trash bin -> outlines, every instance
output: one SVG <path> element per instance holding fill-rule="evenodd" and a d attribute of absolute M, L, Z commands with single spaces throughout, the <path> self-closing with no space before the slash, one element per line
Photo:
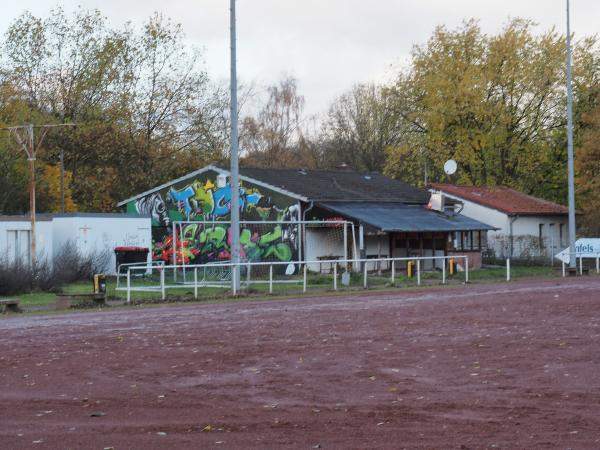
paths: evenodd
<path fill-rule="evenodd" d="M 137 263 L 147 263 L 147 256 L 149 252 L 149 248 L 139 247 L 116 247 L 114 250 L 116 257 L 116 269 L 118 273 L 120 264 Z"/>

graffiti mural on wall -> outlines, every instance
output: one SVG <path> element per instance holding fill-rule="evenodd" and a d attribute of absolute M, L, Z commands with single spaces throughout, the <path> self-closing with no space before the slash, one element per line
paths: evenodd
<path fill-rule="evenodd" d="M 179 190 L 170 187 L 167 196 L 167 200 L 175 204 L 180 213 L 185 217 L 185 220 L 211 220 L 224 217 L 230 214 L 231 206 L 231 187 L 228 185 L 221 187 L 216 187 L 212 181 L 208 180 L 205 184 L 195 181 Z M 240 206 L 240 211 L 249 210 L 257 206 L 262 197 L 261 193 L 256 189 L 247 189 L 241 186 L 239 190 Z"/>
<path fill-rule="evenodd" d="M 169 263 L 173 261 L 173 252 L 178 264 L 200 264 L 209 262 L 230 260 L 231 233 L 229 225 L 214 225 L 203 227 L 204 224 L 187 224 L 177 229 L 177 249 L 174 248 L 174 241 L 171 235 L 166 236 L 162 242 L 155 246 L 153 254 L 154 259 L 159 259 Z M 281 225 L 275 225 L 271 230 L 262 232 L 246 227 L 240 231 L 241 255 L 242 260 L 251 262 L 267 260 L 291 261 L 295 251 L 295 243 L 285 238 L 285 234 Z"/>
<path fill-rule="evenodd" d="M 170 223 L 166 205 L 160 193 L 154 193 L 148 196 L 143 197 L 135 201 L 135 212 L 139 214 L 150 215 L 152 220 L 153 225 L 157 225 L 168 226 Z"/>
<path fill-rule="evenodd" d="M 218 223 L 229 220 L 231 208 L 231 186 L 223 180 L 219 183 L 213 182 L 219 178 L 205 174 L 203 178 L 190 179 L 185 185 L 172 186 L 131 202 L 127 206 L 127 211 L 151 215 L 153 223 L 153 258 L 171 263 L 174 257 L 178 263 L 205 263 L 215 261 L 226 261 L 231 258 L 230 249 L 231 240 L 228 225 Z M 299 235 L 298 224 L 245 224 L 240 232 L 241 256 L 246 261 L 276 260 L 281 261 L 291 261 L 297 253 L 299 246 Z M 300 220 L 300 208 L 292 198 L 262 188 L 240 185 L 240 214 L 243 221 L 272 221 L 295 222 Z M 199 222 L 177 226 L 177 238 L 173 240 L 171 224 L 180 221 L 195 221 Z"/>

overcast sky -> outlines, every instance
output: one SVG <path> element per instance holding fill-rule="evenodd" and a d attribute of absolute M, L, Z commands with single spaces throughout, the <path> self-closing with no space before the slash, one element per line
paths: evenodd
<path fill-rule="evenodd" d="M 478 19 L 485 32 L 496 33 L 511 17 L 524 17 L 538 22 L 540 31 L 555 26 L 561 31 L 565 31 L 565 0 L 264 0 L 237 0 L 238 28 L 238 72 L 240 79 L 264 84 L 276 82 L 284 74 L 294 75 L 299 81 L 300 89 L 306 100 L 307 111 L 311 113 L 323 112 L 333 99 L 356 83 L 373 81 L 380 82 L 392 79 L 395 69 L 407 63 L 412 45 L 426 42 L 435 26 L 443 24 L 452 29 L 468 18 Z M 0 20 L 0 32 L 4 32 L 11 21 L 26 10 L 44 18 L 54 6 L 61 5 L 69 12 L 79 5 L 86 9 L 98 8 L 117 27 L 128 21 L 138 25 L 156 10 L 180 23 L 191 43 L 205 49 L 206 69 L 213 80 L 229 78 L 229 0 L 64 0 L 59 2 L 42 0 L 22 0 L 13 2 L 5 2 Z M 596 34 L 600 29 L 600 0 L 571 0 L 571 28 L 578 36 Z"/>

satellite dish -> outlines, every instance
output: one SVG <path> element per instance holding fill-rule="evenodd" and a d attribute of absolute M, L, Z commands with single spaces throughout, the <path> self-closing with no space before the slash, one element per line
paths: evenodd
<path fill-rule="evenodd" d="M 455 173 L 457 169 L 457 164 L 455 160 L 451 159 L 447 161 L 446 161 L 444 165 L 444 170 L 447 175 L 451 175 Z"/>

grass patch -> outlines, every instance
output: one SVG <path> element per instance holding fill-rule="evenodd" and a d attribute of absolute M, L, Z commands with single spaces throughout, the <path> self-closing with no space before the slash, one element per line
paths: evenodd
<path fill-rule="evenodd" d="M 550 266 L 511 266 L 511 278 L 541 277 L 552 276 L 558 274 L 558 269 Z M 469 271 L 469 281 L 506 279 L 506 267 L 498 267 L 496 268 L 485 268 L 478 270 Z"/>
<path fill-rule="evenodd" d="M 369 290 L 377 290 L 395 288 L 417 288 L 416 276 L 408 278 L 404 272 L 396 273 L 393 285 L 391 281 L 391 274 L 385 272 L 381 275 L 369 274 L 367 281 Z M 303 294 L 302 276 L 283 277 L 279 275 L 274 277 L 273 296 L 294 296 Z M 514 279 L 532 277 L 541 277 L 560 276 L 560 269 L 546 266 L 512 266 L 510 275 Z M 333 275 L 309 273 L 308 278 L 307 295 L 333 293 Z M 56 301 L 56 293 L 46 292 L 35 292 L 17 296 L 24 307 L 52 307 Z M 503 266 L 469 271 L 470 282 L 500 281 L 506 278 L 506 270 Z M 223 287 L 198 287 L 198 301 L 225 301 L 232 298 L 229 284 Z M 253 300 L 268 296 L 269 290 L 268 278 L 262 276 L 255 280 L 262 283 L 251 284 L 248 289 L 245 285 L 245 278 L 242 279 L 241 295 Z M 194 301 L 194 286 L 182 285 L 166 290 L 167 302 L 185 302 Z M 337 293 L 363 290 L 363 274 L 351 273 L 349 287 L 341 284 L 342 271 L 338 273 Z M 132 303 L 161 303 L 161 293 L 158 289 L 154 291 L 131 292 Z M 62 292 L 72 294 L 91 294 L 93 287 L 91 281 L 81 281 L 63 285 Z M 421 272 L 421 285 L 426 286 L 436 286 L 442 283 L 442 271 Z M 127 300 L 127 291 L 116 291 L 116 278 L 108 278 L 107 283 L 108 299 Z M 159 277 L 135 278 L 131 282 L 132 287 L 159 287 Z M 453 285 L 464 282 L 464 272 L 447 275 L 447 284 Z M 295 280 L 297 283 L 277 284 L 276 280 Z M 172 284 L 173 280 L 167 277 L 166 284 Z M 126 286 L 122 279 L 121 287 Z"/>

